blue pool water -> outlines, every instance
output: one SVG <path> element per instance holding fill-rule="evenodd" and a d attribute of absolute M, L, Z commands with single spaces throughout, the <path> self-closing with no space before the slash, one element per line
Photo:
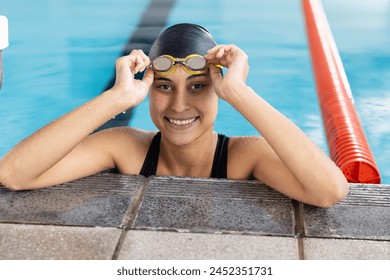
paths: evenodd
<path fill-rule="evenodd" d="M 101 93 L 111 78 L 115 60 L 120 54 L 129 37 L 136 28 L 149 2 L 144 0 L 61 0 L 51 1 L 47 0 L 23 1 L 1 0 L 0 13 L 9 19 L 10 46 L 4 52 L 4 84 L 0 94 L 0 158 L 18 142 L 42 126 Z M 193 22 L 206 26 L 219 43 L 233 43 L 241 47 L 249 56 L 250 70 L 248 82 L 259 94 L 298 125 L 315 142 L 326 152 L 327 147 L 312 74 L 300 1 L 270 0 L 215 1 L 203 0 L 193 1 L 177 0 L 168 17 L 168 24 L 183 22 Z M 354 1 L 322 0 L 351 85 L 357 111 L 381 173 L 383 183 L 390 184 L 390 83 L 390 0 Z M 221 101 L 220 110 L 215 129 L 228 135 L 249 135 L 258 134 L 251 125 L 226 103 Z M 155 129 L 149 117 L 147 100 L 135 109 L 130 125 L 146 129 Z"/>

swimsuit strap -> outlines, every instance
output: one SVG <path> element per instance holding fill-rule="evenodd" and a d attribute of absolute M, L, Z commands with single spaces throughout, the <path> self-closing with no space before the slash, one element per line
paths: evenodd
<path fill-rule="evenodd" d="M 228 149 L 228 145 L 229 137 L 226 136 L 222 134 L 218 134 L 218 140 L 217 145 L 214 156 L 212 169 L 210 177 L 215 178 L 227 178 L 227 169 Z"/>
<path fill-rule="evenodd" d="M 227 178 L 227 164 L 228 146 L 228 142 L 229 138 L 222 134 L 218 134 L 218 139 L 216 148 L 214 156 L 212 169 L 210 177 L 215 178 Z M 161 133 L 159 131 L 153 138 L 150 146 L 141 169 L 140 174 L 147 177 L 149 176 L 156 175 L 159 155 L 160 149 Z"/>
<path fill-rule="evenodd" d="M 139 174 L 147 177 L 149 176 L 156 175 L 157 169 L 158 160 L 159 156 L 160 148 L 161 133 L 159 132 L 154 136 L 144 161 L 143 165 Z"/>

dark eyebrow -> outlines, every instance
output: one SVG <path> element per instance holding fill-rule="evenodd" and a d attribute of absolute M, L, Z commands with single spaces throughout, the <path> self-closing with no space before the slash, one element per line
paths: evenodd
<path fill-rule="evenodd" d="M 200 74 L 195 74 L 187 77 L 186 79 L 187 81 L 192 79 L 195 78 L 203 76 L 208 77 L 209 77 L 209 75 L 204 73 Z"/>
<path fill-rule="evenodd" d="M 197 74 L 191 75 L 186 78 L 187 81 L 192 79 L 195 78 L 204 76 L 205 77 L 209 77 L 209 75 L 204 73 L 200 73 L 202 74 Z M 158 77 L 153 80 L 155 81 L 167 81 L 173 83 L 173 80 L 170 79 L 166 77 Z"/>
<path fill-rule="evenodd" d="M 154 81 L 161 80 L 170 82 L 174 82 L 170 79 L 165 77 L 158 77 L 154 79 Z"/>

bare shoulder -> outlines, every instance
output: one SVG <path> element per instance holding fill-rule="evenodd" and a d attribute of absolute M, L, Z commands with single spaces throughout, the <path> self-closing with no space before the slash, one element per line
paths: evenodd
<path fill-rule="evenodd" d="M 264 149 L 268 149 L 269 146 L 267 142 L 263 137 L 259 136 L 235 136 L 230 138 L 229 143 L 229 153 L 235 154 L 236 153 L 240 154 L 241 153 L 245 153 L 262 152 L 263 150 Z"/>
<path fill-rule="evenodd" d="M 116 127 L 103 130 L 96 133 L 95 137 L 100 139 L 98 142 L 102 145 L 106 145 L 112 154 L 117 168 L 121 173 L 130 174 L 138 174 L 142 165 L 151 142 L 157 131 L 148 131 L 130 127 Z"/>
<path fill-rule="evenodd" d="M 100 131 L 96 133 L 100 137 L 110 139 L 110 141 L 121 141 L 125 140 L 131 142 L 131 144 L 137 143 L 141 144 L 152 140 L 152 139 L 156 133 L 155 131 L 148 131 L 136 128 L 130 127 L 113 127 L 115 128 L 110 128 Z"/>
<path fill-rule="evenodd" d="M 270 148 L 267 142 L 263 137 L 259 136 L 237 136 L 235 137 L 231 137 L 229 141 L 229 146 L 228 171 L 229 177 L 236 179 L 247 179 L 253 177 L 253 172 L 255 167 L 258 162 L 259 158 L 264 158 L 269 151 Z"/>

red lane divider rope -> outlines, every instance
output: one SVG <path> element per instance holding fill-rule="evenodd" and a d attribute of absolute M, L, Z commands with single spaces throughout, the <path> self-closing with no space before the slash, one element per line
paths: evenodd
<path fill-rule="evenodd" d="M 354 102 L 349 84 L 329 25 L 320 0 L 302 0 L 303 9 L 305 18 L 313 71 L 315 78 L 318 96 L 328 144 L 331 157 L 343 172 L 348 181 L 354 183 L 380 183 L 380 174 L 364 133 L 353 105 Z"/>

